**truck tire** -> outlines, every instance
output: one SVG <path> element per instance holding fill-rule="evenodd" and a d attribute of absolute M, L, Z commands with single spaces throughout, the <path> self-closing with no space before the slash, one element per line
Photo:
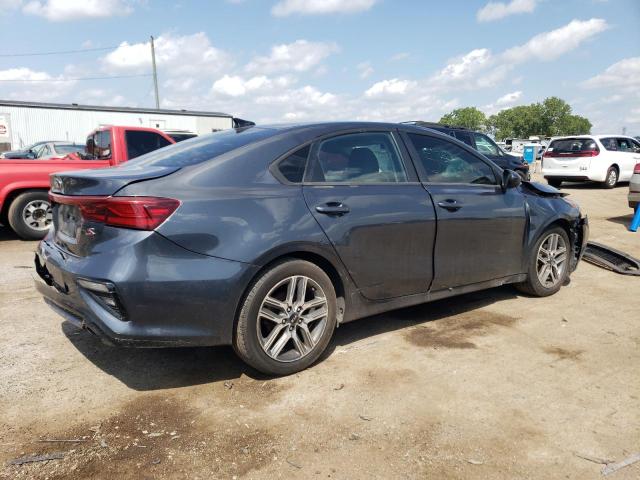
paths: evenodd
<path fill-rule="evenodd" d="M 8 221 L 10 226 L 19 237 L 26 240 L 37 240 L 45 237 L 52 222 L 52 213 L 48 193 L 44 191 L 33 190 L 22 193 L 15 198 L 11 203 L 8 210 Z"/>

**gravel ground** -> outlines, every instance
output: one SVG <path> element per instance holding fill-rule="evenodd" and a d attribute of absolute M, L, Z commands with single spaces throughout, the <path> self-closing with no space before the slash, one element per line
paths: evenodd
<path fill-rule="evenodd" d="M 349 478 L 557 478 L 578 479 L 601 478 L 602 462 L 619 461 L 640 450 L 640 327 L 640 278 L 622 276 L 582 263 L 568 286 L 549 299 L 523 297 L 508 286 L 368 318 L 339 328 L 324 360 L 306 371 L 286 378 L 267 379 L 240 363 L 229 348 L 125 350 L 108 347 L 64 322 L 43 303 L 32 286 L 34 242 L 23 242 L 0 226 L 0 479 L 112 478 Z M 626 203 L 627 185 L 608 191 L 589 185 L 565 187 L 591 217 L 591 238 L 640 257 L 640 234 L 626 231 L 632 214 Z M 63 458 L 21 465 L 9 465 L 10 461 L 24 456 L 62 454 Z M 616 479 L 640 479 L 640 462 L 606 477 Z"/>

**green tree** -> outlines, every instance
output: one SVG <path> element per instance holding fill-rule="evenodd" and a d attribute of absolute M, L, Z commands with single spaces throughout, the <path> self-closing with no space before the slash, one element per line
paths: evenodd
<path fill-rule="evenodd" d="M 487 120 L 485 114 L 475 107 L 466 107 L 453 110 L 453 111 L 445 115 L 440 119 L 439 123 L 455 126 L 465 127 L 474 130 L 484 130 L 487 125 Z"/>

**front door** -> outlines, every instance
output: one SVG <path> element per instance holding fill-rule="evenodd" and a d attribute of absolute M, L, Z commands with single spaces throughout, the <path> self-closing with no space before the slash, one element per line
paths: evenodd
<path fill-rule="evenodd" d="M 464 148 L 447 139 L 424 134 L 408 133 L 406 137 L 425 188 L 431 196 L 435 207 L 438 225 L 434 257 L 434 268 L 435 274 L 431 290 L 434 291 L 481 282 L 522 273 L 522 258 L 526 222 L 524 196 L 518 189 L 509 189 L 504 193 L 499 183 L 496 170 L 471 149 Z"/>
<path fill-rule="evenodd" d="M 311 212 L 322 228 L 360 291 L 367 298 L 376 300 L 427 292 L 432 279 L 432 258 L 435 235 L 435 211 L 428 194 L 417 180 L 412 169 L 405 168 L 396 137 L 390 132 L 373 131 L 338 135 L 318 142 L 313 146 L 303 188 L 304 197 Z"/>

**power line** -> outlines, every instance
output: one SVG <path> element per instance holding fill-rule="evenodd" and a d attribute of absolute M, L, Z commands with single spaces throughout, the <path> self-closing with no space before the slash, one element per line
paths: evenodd
<path fill-rule="evenodd" d="M 82 49 L 59 51 L 40 52 L 22 53 L 0 54 L 0 58 L 13 57 L 43 56 L 52 55 L 59 55 L 77 53 L 91 52 L 111 50 L 118 48 L 120 46 L 113 46 L 109 47 L 102 47 L 96 48 Z"/>
<path fill-rule="evenodd" d="M 91 77 L 65 78 L 57 79 L 50 78 L 48 79 L 0 79 L 0 82 L 19 82 L 17 83 L 26 82 L 41 82 L 45 83 L 68 82 L 73 81 L 96 80 L 119 79 L 124 78 L 149 77 L 154 74 L 136 74 L 134 75 L 103 76 Z"/>

